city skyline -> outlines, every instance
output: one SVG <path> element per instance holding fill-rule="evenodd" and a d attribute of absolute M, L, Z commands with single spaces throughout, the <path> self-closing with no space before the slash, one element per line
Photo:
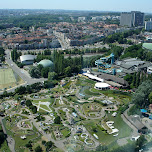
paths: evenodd
<path fill-rule="evenodd" d="M 101 0 L 85 0 L 81 1 L 79 0 L 75 1 L 65 0 L 55 0 L 57 1 L 49 0 L 43 0 L 45 1 L 37 0 L 31 0 L 33 1 L 28 0 L 24 1 L 18 0 L 4 0 L 6 1 L 2 1 L 1 4 L 0 9 L 54 9 L 73 10 L 85 10 L 104 11 L 112 11 L 116 12 L 116 11 L 120 12 L 125 11 L 139 11 L 147 13 L 152 13 L 152 1 L 150 0 L 139 1 L 135 0 L 134 1 L 130 0 L 127 1 L 123 0 L 115 0 L 117 1 L 109 0 L 105 1 Z"/>

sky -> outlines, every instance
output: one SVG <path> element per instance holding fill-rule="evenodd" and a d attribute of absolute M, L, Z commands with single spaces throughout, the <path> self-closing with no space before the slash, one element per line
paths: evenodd
<path fill-rule="evenodd" d="M 0 7 L 0 9 L 55 9 L 74 10 L 88 10 L 107 11 L 140 11 L 145 12 L 152 13 L 152 0 L 1 0 Z"/>

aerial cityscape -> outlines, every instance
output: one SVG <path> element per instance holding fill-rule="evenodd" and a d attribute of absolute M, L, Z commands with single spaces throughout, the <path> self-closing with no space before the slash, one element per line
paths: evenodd
<path fill-rule="evenodd" d="M 0 9 L 0 139 L 0 152 L 103 152 L 152 152 L 152 18 L 151 1 L 145 0 L 145 4 L 135 0 L 137 5 L 130 1 L 124 2 L 117 0 L 115 3 L 110 0 L 106 2 L 97 0 L 95 1 L 90 0 L 83 2 L 79 1 L 71 3 L 69 0 L 62 2 L 58 0 L 56 2 L 45 0 L 44 3 L 34 0 L 28 8 L 29 0 L 24 4 L 17 0 L 13 2 L 7 0 L 2 2 Z"/>

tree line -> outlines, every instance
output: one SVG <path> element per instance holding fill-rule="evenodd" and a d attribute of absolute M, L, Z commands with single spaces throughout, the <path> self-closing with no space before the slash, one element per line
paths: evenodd
<path fill-rule="evenodd" d="M 145 108 L 146 108 L 150 105 L 148 104 L 152 104 L 152 82 L 151 80 L 147 80 L 143 82 L 138 88 L 135 92 L 132 97 L 132 104 L 133 102 L 134 106 L 132 106 L 129 110 L 128 114 L 131 115 L 135 114 L 139 114 L 141 112 L 138 110 Z"/>
<path fill-rule="evenodd" d="M 137 29 L 135 30 L 131 30 L 121 33 L 117 33 L 110 35 L 105 38 L 102 39 L 104 43 L 111 43 L 118 42 L 120 44 L 124 44 L 128 43 L 129 44 L 133 44 L 131 42 L 126 39 L 128 37 L 133 35 L 134 34 L 138 35 L 139 33 L 140 35 L 141 29 Z"/>
<path fill-rule="evenodd" d="M 5 56 L 5 52 L 4 48 L 0 47 L 0 59 L 2 62 L 5 61 L 5 57 L 3 56 Z"/>
<path fill-rule="evenodd" d="M 16 63 L 18 67 L 23 68 L 24 64 L 22 64 L 22 63 L 18 61 L 18 58 L 23 54 L 21 52 L 17 52 L 16 48 L 15 50 L 14 48 L 12 52 L 11 50 L 11 57 L 14 63 L 15 62 Z"/>
<path fill-rule="evenodd" d="M 127 74 L 124 78 L 129 84 L 131 89 L 132 88 L 138 88 L 138 86 L 142 84 L 142 82 L 146 81 L 147 80 L 151 80 L 152 82 L 152 74 L 148 74 L 143 71 L 139 71 L 141 72 L 136 72 L 133 74 Z"/>
<path fill-rule="evenodd" d="M 3 131 L 1 124 L 0 127 L 0 148 L 1 146 L 4 142 L 6 140 L 6 136 Z"/>
<path fill-rule="evenodd" d="M 69 56 L 68 58 L 64 58 L 64 55 L 59 52 L 55 51 L 54 51 L 52 55 L 48 55 L 40 54 L 36 56 L 38 57 L 34 60 L 37 61 L 37 62 L 43 59 L 48 59 L 53 61 L 53 64 L 54 66 L 44 68 L 43 66 L 39 65 L 36 67 L 32 67 L 30 71 L 30 75 L 37 78 L 40 77 L 50 78 L 50 81 L 52 78 L 52 74 L 54 75 L 53 79 L 59 79 L 63 77 L 70 76 L 74 73 L 79 73 L 81 70 L 83 66 L 83 58 L 82 56 L 78 57 L 72 58 Z M 49 76 L 50 74 L 50 77 Z"/>

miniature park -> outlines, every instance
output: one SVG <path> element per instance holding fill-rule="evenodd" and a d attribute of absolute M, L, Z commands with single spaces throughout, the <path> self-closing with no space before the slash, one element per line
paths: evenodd
<path fill-rule="evenodd" d="M 129 89 L 123 88 L 123 86 L 115 82 L 105 80 L 95 75 L 97 70 L 104 73 L 109 74 L 119 73 L 121 69 L 116 69 L 106 62 L 110 59 L 113 65 L 114 55 L 110 54 L 109 56 L 101 58 L 100 60 L 95 61 L 97 68 L 91 71 L 83 69 L 83 72 L 71 77 L 66 77 L 61 80 L 52 88 L 47 88 L 40 87 L 40 89 L 34 93 L 24 93 L 20 94 L 20 90 L 15 96 L 4 96 L 0 101 L 1 103 L 0 108 L 5 116 L 1 120 L 7 135 L 10 137 L 9 146 L 12 145 L 16 152 L 22 152 L 20 151 L 28 152 L 33 150 L 39 148 L 43 151 L 52 151 L 56 152 L 69 151 L 92 151 L 99 147 L 103 150 L 124 146 L 127 144 L 132 144 L 139 139 L 141 135 L 152 129 L 151 114 L 145 109 L 141 109 L 140 115 L 142 115 L 142 118 L 138 115 L 129 116 L 127 113 L 128 108 L 134 107 L 131 103 L 131 96 L 135 93 L 133 89 Z M 148 141 L 152 141 L 151 135 L 147 133 L 146 137 Z M 4 151 L 9 151 L 5 142 Z M 40 82 L 34 87 L 39 89 Z M 4 83 L 8 83 L 6 79 Z"/>
<path fill-rule="evenodd" d="M 7 152 L 12 151 L 21 152 L 40 151 L 50 151 L 59 152 L 66 151 L 70 152 L 101 151 L 106 151 L 111 152 L 120 147 L 124 148 L 125 146 L 137 148 L 139 150 L 145 145 L 139 146 L 140 141 L 144 139 L 149 144 L 152 140 L 152 103 L 151 85 L 152 75 L 148 73 L 148 69 L 152 66 L 151 62 L 142 60 L 135 58 L 129 58 L 120 60 L 111 51 L 103 56 L 97 57 L 93 60 L 94 68 L 81 67 L 86 60 L 81 56 L 74 58 L 64 58 L 61 53 L 56 51 L 52 52 L 48 50 L 45 53 L 50 55 L 36 54 L 38 55 L 25 54 L 21 54 L 14 50 L 10 53 L 8 49 L 6 52 L 6 63 L 3 63 L 0 68 L 0 91 L 1 95 L 0 104 L 0 119 L 3 130 L 7 136 L 7 142 L 4 142 L 0 150 Z M 111 49 L 115 48 L 120 54 L 123 53 L 123 49 L 117 46 L 112 46 Z M 136 48 L 140 50 L 142 46 L 137 45 L 130 48 L 134 50 Z M 61 77 L 58 80 L 51 78 L 57 76 Z M 17 60 L 12 54 L 18 54 Z M 20 63 L 25 65 L 18 67 Z M 64 67 L 62 63 L 67 63 Z M 48 87 L 48 83 L 53 86 Z"/>
<path fill-rule="evenodd" d="M 94 89 L 95 83 L 94 81 L 89 79 L 82 75 L 77 75 L 79 76 L 71 77 L 69 81 L 65 81 L 65 85 L 61 84 L 50 90 L 42 90 L 35 94 L 30 94 L 25 96 L 24 99 L 31 101 L 33 105 L 37 107 L 37 113 L 33 114 L 26 104 L 25 100 L 15 100 L 12 98 L 5 99 L 2 105 L 7 115 L 3 121 L 6 128 L 7 133 L 13 137 L 15 141 L 15 149 L 19 151 L 23 150 L 28 151 L 28 148 L 24 146 L 30 141 L 34 142 L 33 147 L 36 147 L 37 143 L 32 141 L 37 141 L 39 144 L 43 140 L 47 140 L 47 137 L 53 140 L 54 142 L 63 144 L 66 149 L 72 148 L 75 152 L 83 148 L 86 149 L 92 149 L 100 144 L 104 145 L 117 144 L 122 144 L 117 141 L 121 138 L 126 138 L 131 136 L 132 130 L 129 126 L 125 124 L 122 119 L 121 114 L 119 111 L 119 107 L 126 103 L 130 101 L 130 95 L 118 93 L 116 95 L 112 93 L 112 90 L 103 91 Z M 60 120 L 55 123 L 55 118 L 59 116 L 61 120 Z M 56 148 L 52 147 L 53 151 L 59 151 Z M 128 138 L 127 143 L 132 139 Z M 108 96 L 106 95 L 108 91 L 109 92 Z M 44 146 L 41 144 L 42 148 Z"/>

